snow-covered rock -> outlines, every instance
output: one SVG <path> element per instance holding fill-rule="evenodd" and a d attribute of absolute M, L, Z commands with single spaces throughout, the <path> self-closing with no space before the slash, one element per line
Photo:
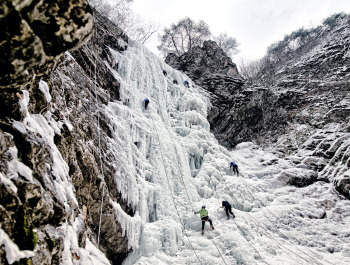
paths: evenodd
<path fill-rule="evenodd" d="M 33 264 L 221 264 L 348 264 L 350 260 L 348 237 L 350 203 L 334 191 L 333 184 L 326 181 L 329 172 L 348 174 L 346 170 L 347 139 L 331 144 L 339 131 L 310 131 L 313 140 L 303 142 L 303 148 L 289 157 L 280 156 L 276 149 L 266 150 L 251 142 L 243 142 L 231 151 L 219 144 L 206 119 L 211 103 L 205 90 L 198 86 L 184 87 L 180 79 L 195 83 L 188 76 L 172 68 L 140 44 L 130 40 L 117 28 L 104 24 L 104 19 L 96 14 L 97 28 L 95 38 L 76 51 L 65 54 L 65 61 L 47 78 L 42 78 L 33 92 L 24 90 L 16 96 L 22 118 L 13 117 L 1 125 L 0 174 L 1 202 L 0 213 L 2 234 L 1 239 L 5 246 L 0 249 L 1 264 L 8 254 L 7 263 L 22 257 L 30 258 Z M 291 180 L 313 179 L 318 168 L 310 169 L 314 150 L 327 136 L 333 135 L 316 150 L 326 150 L 334 159 L 322 169 L 326 177 L 299 187 L 289 185 Z M 207 222 L 203 237 L 200 218 L 191 211 L 198 211 L 204 203 L 216 230 L 211 230 Z M 223 200 L 231 202 L 236 218 L 228 220 L 225 213 L 220 207 Z M 233 159 L 239 166 L 240 176 L 235 176 L 228 166 Z M 146 97 L 150 100 L 147 111 L 142 103 Z M 45 109 L 35 107 L 39 98 Z M 289 139 L 281 139 L 281 145 L 288 146 Z M 304 132 L 303 126 L 296 126 L 297 131 Z M 162 70 L 167 70 L 168 75 L 164 77 Z"/>

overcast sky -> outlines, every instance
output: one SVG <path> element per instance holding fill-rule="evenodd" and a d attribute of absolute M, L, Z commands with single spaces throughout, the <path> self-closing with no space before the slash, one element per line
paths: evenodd
<path fill-rule="evenodd" d="M 144 18 L 158 22 L 162 29 L 179 20 L 187 16 L 198 22 L 200 19 L 205 21 L 209 25 L 213 35 L 225 32 L 230 36 L 235 37 L 240 44 L 240 53 L 234 57 L 235 62 L 241 57 L 248 59 L 259 59 L 264 55 L 268 46 L 274 42 L 282 39 L 284 36 L 301 27 L 308 27 L 321 23 L 322 19 L 328 17 L 329 15 L 343 11 L 350 14 L 350 0 L 172 0 L 134 0 L 133 6 L 133 10 Z M 158 40 L 156 36 L 153 42 L 145 45 L 156 54 L 158 54 L 156 47 Z"/>

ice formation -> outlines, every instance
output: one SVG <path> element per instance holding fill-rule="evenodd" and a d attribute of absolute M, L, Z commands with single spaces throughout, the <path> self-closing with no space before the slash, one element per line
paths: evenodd
<path fill-rule="evenodd" d="M 223 148 L 211 133 L 206 117 L 210 104 L 204 91 L 198 87 L 185 75 L 173 69 L 139 43 L 130 41 L 127 50 L 121 54 L 110 49 L 118 69 L 104 62 L 121 85 L 121 102 L 108 102 L 104 110 L 109 119 L 112 136 L 103 155 L 117 154 L 115 182 L 116 188 L 135 210 L 134 217 L 125 213 L 118 203 L 111 201 L 119 223 L 128 239 L 129 247 L 133 250 L 124 261 L 123 265 L 140 264 L 320 264 L 350 264 L 350 244 L 334 235 L 349 233 L 350 216 L 342 214 L 350 209 L 349 201 L 339 199 L 329 183 L 319 182 L 303 188 L 283 185 L 281 171 L 289 171 L 304 174 L 303 168 L 295 169 L 289 161 L 283 160 L 251 143 L 240 143 L 233 152 Z M 22 110 L 27 115 L 22 124 L 17 122 L 13 125 L 24 133 L 39 133 L 51 148 L 54 163 L 52 168 L 58 197 L 69 210 L 70 204 L 77 204 L 66 164 L 54 144 L 53 135 L 60 132 L 61 125 L 50 118 L 50 112 L 45 115 L 30 115 L 27 110 L 28 94 L 24 91 L 24 97 L 21 102 Z M 83 226 L 83 217 L 80 215 L 73 220 L 67 220 L 56 233 L 65 235 L 62 264 L 72 264 L 72 254 L 80 257 L 80 264 L 110 264 L 94 244 L 87 240 L 86 248 L 79 248 L 77 237 Z M 198 211 L 204 203 L 216 229 L 211 231 L 207 222 L 204 236 L 201 235 L 201 223 L 199 217 L 193 214 L 192 210 Z M 24 167 L 16 159 L 16 150 L 13 150 L 13 176 L 19 171 L 30 180 L 31 176 L 30 169 Z M 226 213 L 219 207 L 224 199 L 232 204 L 236 219 L 227 220 Z M 228 165 L 233 159 L 239 166 L 240 176 L 234 176 Z M 40 88 L 47 100 L 51 99 L 46 83 L 40 82 Z M 11 186 L 11 177 L 0 174 L 0 180 Z M 325 208 L 321 206 L 328 201 L 336 204 L 337 208 Z M 150 101 L 148 109 L 144 109 L 143 101 L 147 97 Z M 191 85 L 188 89 L 183 84 L 188 79 Z M 164 76 L 162 70 L 167 70 L 168 75 Z M 172 84 L 175 78 L 179 84 Z"/>
<path fill-rule="evenodd" d="M 120 145 L 114 151 L 125 152 L 124 158 L 120 165 L 120 172 L 116 177 L 117 187 L 137 211 L 134 217 L 127 216 L 116 204 L 117 218 L 124 228 L 133 251 L 122 264 L 267 264 L 346 264 L 350 262 L 350 245 L 335 238 L 331 233 L 346 233 L 349 216 L 339 221 L 336 211 L 316 206 L 327 200 L 336 201 L 344 210 L 349 208 L 349 201 L 342 201 L 333 194 L 331 184 L 320 182 L 304 188 L 297 188 L 283 185 L 280 172 L 284 170 L 306 175 L 307 171 L 300 168 L 294 168 L 290 162 L 281 159 L 251 143 L 243 143 L 231 152 L 220 146 L 210 131 L 206 118 L 207 110 L 210 105 L 204 91 L 195 85 L 188 88 L 182 85 L 184 80 L 190 80 L 187 76 L 171 68 L 137 42 L 130 41 L 127 51 L 120 54 L 111 50 L 119 70 L 114 70 L 107 64 L 121 84 L 122 104 L 110 102 L 107 108 L 113 122 L 114 140 Z M 208 230 L 209 226 L 207 222 L 205 236 L 200 236 L 201 224 L 198 216 L 193 215 L 192 210 L 199 210 L 202 204 L 206 205 L 215 227 L 215 231 Z M 227 220 L 225 213 L 220 207 L 222 199 L 232 203 L 236 219 Z M 234 176 L 228 167 L 232 159 L 238 163 L 241 177 Z M 148 109 L 144 111 L 143 98 L 151 99 Z M 134 155 L 137 162 L 136 168 L 131 165 L 130 152 Z M 161 70 L 166 70 L 168 75 L 164 76 Z M 175 78 L 179 84 L 172 84 Z M 326 213 L 327 219 L 321 218 Z M 127 145 L 133 141 L 133 146 Z"/>

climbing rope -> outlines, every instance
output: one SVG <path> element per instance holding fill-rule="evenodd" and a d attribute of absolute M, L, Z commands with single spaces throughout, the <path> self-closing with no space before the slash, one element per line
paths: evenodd
<path fill-rule="evenodd" d="M 190 203 L 191 208 L 194 212 L 194 208 L 193 206 L 190 198 L 188 194 L 186 186 L 182 175 L 179 163 L 180 162 L 178 158 L 178 156 L 176 156 L 177 162 L 176 164 L 178 169 L 178 175 L 182 182 L 183 186 L 184 186 L 187 197 Z M 177 148 L 175 143 L 173 139 L 173 137 L 171 137 L 170 133 L 167 127 L 168 126 L 165 126 L 167 130 L 169 135 L 170 135 L 170 139 L 171 139 L 175 148 L 176 154 L 178 154 Z"/>
<path fill-rule="evenodd" d="M 181 180 L 187 195 L 187 197 L 192 209 L 193 212 L 194 210 L 192 203 L 188 194 L 186 186 L 180 169 L 178 157 L 176 156 L 177 160 L 177 164 L 176 162 L 178 169 L 178 176 L 179 176 Z M 213 239 L 212 237 L 212 240 L 218 251 L 224 263 L 225 265 L 226 263 L 217 245 Z M 178 153 L 176 145 L 173 139 L 173 137 L 171 137 L 170 133 L 167 127 L 166 128 L 170 137 L 171 138 L 176 151 L 176 154 Z M 210 235 L 209 230 L 207 230 L 207 231 Z"/>
<path fill-rule="evenodd" d="M 245 238 L 248 243 L 255 251 L 259 256 L 264 263 L 269 265 L 268 263 L 264 261 L 264 260 L 256 249 L 249 241 L 244 235 L 244 234 L 241 230 L 237 223 L 234 221 L 237 227 L 241 232 L 243 237 Z M 218 250 L 221 257 L 222 257 L 222 256 L 214 240 L 212 238 L 212 240 L 214 244 Z M 216 197 L 218 201 L 219 205 L 220 203 L 219 198 L 217 194 L 216 187 L 215 189 Z M 186 186 L 183 180 L 182 178 L 182 180 L 183 184 L 186 191 Z M 176 146 L 172 138 L 173 137 L 170 137 L 172 140 L 175 146 L 176 149 Z M 189 201 L 192 207 L 192 205 L 190 199 Z M 184 148 L 181 142 L 180 143 L 183 148 Z M 209 230 L 207 230 L 207 231 L 210 235 Z M 222 258 L 225 264 L 226 264 L 223 258 Z M 187 194 L 187 191 L 186 192 Z"/>
<path fill-rule="evenodd" d="M 276 245 L 291 258 L 297 261 L 286 252 L 281 247 L 285 248 L 293 253 L 302 259 L 304 259 L 303 258 L 294 252 L 283 246 L 276 241 L 273 237 L 269 236 L 267 232 L 265 231 L 266 236 L 272 240 L 273 240 Z M 189 200 L 192 209 L 193 211 L 193 207 L 187 191 L 186 186 L 184 182 L 180 167 L 179 166 L 179 160 L 177 156 L 177 160 L 178 174 L 184 186 L 188 200 Z M 234 220 L 235 223 L 238 228 L 241 232 L 243 236 L 249 244 L 255 251 L 261 259 L 265 264 L 268 264 L 261 256 L 259 252 L 257 250 L 249 241 L 244 235 L 236 221 Z M 178 153 L 176 145 L 172 137 L 169 138 L 171 138 L 176 151 L 176 153 Z M 215 193 L 219 204 L 220 204 L 219 198 L 218 197 L 216 187 L 215 189 Z M 212 241 L 215 245 L 221 257 L 223 257 L 222 256 L 214 240 Z M 234 198 L 234 196 L 232 192 L 232 196 L 236 201 L 239 206 L 239 202 Z M 220 171 L 219 171 L 222 178 L 225 182 L 225 180 Z M 260 229 L 264 230 L 264 228 L 262 228 L 258 223 L 258 227 L 260 227 Z M 170 134 L 168 128 L 166 128 L 168 132 L 169 136 Z M 216 164 L 217 168 L 219 167 Z M 224 260 L 223 258 L 224 263 L 226 264 Z M 158 137 L 159 139 L 159 134 Z"/>
<path fill-rule="evenodd" d="M 254 196 L 254 195 L 250 190 L 248 183 L 245 180 L 240 174 L 239 176 L 240 178 L 246 187 L 248 192 L 252 196 L 254 200 L 258 200 L 263 207 L 278 221 L 278 219 L 264 204 L 259 198 Z M 322 257 L 318 255 L 311 250 L 307 248 L 310 252 L 322 260 L 334 265 L 336 264 L 330 262 Z M 291 241 L 290 241 L 296 248 L 309 257 L 317 262 L 318 262 L 317 260 L 310 256 L 302 250 L 296 245 Z M 270 223 L 277 226 L 275 222 L 274 224 L 263 211 L 262 212 L 267 219 L 268 219 Z M 294 240 L 299 241 L 290 233 L 288 233 Z"/>
<path fill-rule="evenodd" d="M 195 250 L 194 249 L 190 240 L 185 229 L 185 226 L 182 219 L 181 218 L 176 205 L 174 196 L 173 195 L 171 189 L 170 183 L 165 165 L 164 157 L 162 149 L 159 135 L 157 131 L 156 132 L 158 139 L 160 149 L 161 153 L 162 160 L 163 162 L 163 166 L 167 181 L 169 189 L 169 191 L 171 195 L 178 217 L 181 222 L 183 227 L 183 231 L 184 231 L 187 238 L 191 247 L 197 258 L 200 264 L 202 264 L 202 263 L 199 258 Z M 154 122 L 152 118 L 151 120 L 153 124 L 153 128 L 155 128 Z"/>
<path fill-rule="evenodd" d="M 90 63 L 89 80 L 90 80 L 89 85 L 89 103 L 90 109 L 89 107 L 90 113 L 90 121 L 92 137 L 92 142 L 94 138 L 94 131 L 92 119 L 92 114 L 91 95 L 92 94 L 91 87 L 91 65 Z M 93 160 L 92 162 L 92 170 L 90 173 L 90 180 L 88 192 L 88 197 L 86 206 L 87 210 L 86 211 L 86 215 L 84 221 L 84 225 L 86 225 L 87 216 L 89 207 L 89 202 L 91 189 L 93 176 L 93 172 L 95 171 L 95 164 Z M 93 156 L 94 158 L 94 144 L 92 144 L 92 148 Z"/>
<path fill-rule="evenodd" d="M 311 264 L 310 262 L 293 251 L 284 246 L 277 242 L 275 238 L 272 236 L 272 239 L 271 238 L 270 236 L 268 236 L 271 240 L 273 240 L 276 244 L 282 247 L 286 249 L 294 254 L 308 263 Z M 232 198 L 238 203 L 238 201 L 234 198 L 233 193 L 226 183 L 225 179 L 221 173 L 220 169 L 219 172 L 222 178 L 224 183 L 228 189 L 232 194 Z M 261 229 L 265 230 L 266 235 L 268 235 L 267 233 L 267 229 L 265 227 L 265 229 L 261 226 L 260 226 L 258 221 L 248 213 L 247 214 L 248 216 L 255 221 L 255 222 Z M 302 251 L 305 254 L 310 258 L 316 261 L 316 263 L 320 263 L 312 257 Z M 262 212 L 265 216 L 271 223 L 271 220 L 267 217 L 263 211 Z M 215 161 L 214 159 L 215 165 L 216 163 L 217 168 L 219 168 Z M 249 192 L 252 197 L 254 198 L 254 196 Z M 289 257 L 291 255 L 289 255 L 284 251 Z M 294 245 L 294 243 L 290 241 L 293 245 Z M 298 249 L 300 250 L 299 247 Z"/>
<path fill-rule="evenodd" d="M 99 112 L 97 112 L 97 126 L 98 134 L 99 154 L 100 162 L 102 178 L 103 183 L 102 186 L 102 194 L 100 211 L 99 222 L 98 233 L 97 244 L 99 247 L 100 238 L 101 226 L 103 209 L 104 197 L 105 180 L 104 176 L 102 159 L 101 152 L 101 145 L 99 121 Z M 97 56 L 96 51 L 93 47 L 93 42 L 91 42 L 91 49 L 94 50 L 95 59 L 94 72 L 94 88 L 96 103 L 97 108 L 98 106 L 97 91 L 96 86 L 97 82 L 96 77 L 97 79 Z M 91 97 L 92 93 L 91 86 L 91 81 L 90 82 L 90 87 L 89 89 L 90 93 L 89 97 L 90 109 L 90 121 L 92 129 L 92 139 L 94 139 L 94 131 L 92 119 L 92 102 Z M 91 173 L 89 188 L 88 195 L 87 206 L 87 212 L 89 208 L 89 202 L 91 190 L 93 175 L 93 173 Z M 89 80 L 91 80 L 91 65 L 90 63 Z M 93 146 L 93 157 L 95 157 L 95 152 L 94 143 Z M 95 165 L 94 160 L 92 164 L 93 166 L 93 171 L 95 171 Z M 87 215 L 87 213 L 84 222 L 84 226 L 86 223 Z"/>
<path fill-rule="evenodd" d="M 101 139 L 100 134 L 99 117 L 100 119 L 99 111 L 97 111 L 97 124 L 98 136 L 99 152 L 99 156 L 101 169 L 102 179 L 102 194 L 100 210 L 99 223 L 98 232 L 97 245 L 99 246 L 100 239 L 100 235 L 102 218 L 103 209 L 104 197 L 105 183 L 105 179 L 103 170 L 103 166 L 101 152 Z M 98 102 L 96 85 L 97 83 L 96 76 L 97 78 L 97 58 L 96 49 L 94 49 L 95 61 L 94 86 L 95 95 L 96 99 L 96 106 L 99 106 Z"/>
<path fill-rule="evenodd" d="M 273 236 L 268 234 L 268 230 L 267 229 L 262 227 L 257 220 L 250 215 L 248 215 L 248 216 L 261 232 L 261 234 L 265 234 L 266 238 L 267 237 L 279 248 L 287 255 L 292 259 L 296 261 L 298 265 L 300 264 L 300 261 L 297 260 L 286 252 L 284 249 L 285 249 L 291 252 L 300 258 L 304 261 L 303 257 L 300 256 L 296 253 L 287 248 L 278 242 Z"/>
<path fill-rule="evenodd" d="M 259 225 L 259 222 L 248 213 L 247 214 L 249 218 L 254 220 L 256 225 L 261 228 L 264 232 L 265 229 L 265 234 L 272 240 L 274 241 L 277 246 L 279 246 L 279 244 L 275 239 L 271 239 L 271 238 L 268 234 L 266 229 Z M 224 183 L 228 189 L 232 194 L 231 198 L 232 197 L 238 205 L 240 204 L 234 196 L 233 192 L 231 190 L 228 186 L 220 170 L 219 169 L 219 174 L 220 174 L 222 179 Z M 256 252 L 263 261 L 263 262 L 267 264 L 267 262 L 263 260 L 260 254 L 256 249 L 245 237 L 243 232 L 241 231 L 243 236 L 246 240 Z M 306 260 L 294 252 L 283 246 L 285 248 L 299 257 L 304 260 Z M 235 220 L 233 220 L 237 227 L 241 230 L 238 224 L 237 224 Z M 290 257 L 295 260 L 294 258 L 293 258 L 281 248 L 282 251 L 284 252 Z M 217 168 L 219 168 L 215 160 L 214 161 L 214 162 Z M 309 263 L 307 260 L 305 261 Z M 273 235 L 272 238 L 274 238 Z"/>

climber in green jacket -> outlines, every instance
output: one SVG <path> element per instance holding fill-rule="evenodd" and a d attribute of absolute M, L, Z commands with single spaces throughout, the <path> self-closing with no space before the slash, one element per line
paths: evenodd
<path fill-rule="evenodd" d="M 204 205 L 203 205 L 201 210 L 200 210 L 196 212 L 193 209 L 192 211 L 196 214 L 200 214 L 200 216 L 202 223 L 202 234 L 203 236 L 204 232 L 205 221 L 209 221 L 210 225 L 210 226 L 214 231 L 214 228 L 211 220 L 208 216 L 208 212 L 205 208 L 207 207 Z"/>

